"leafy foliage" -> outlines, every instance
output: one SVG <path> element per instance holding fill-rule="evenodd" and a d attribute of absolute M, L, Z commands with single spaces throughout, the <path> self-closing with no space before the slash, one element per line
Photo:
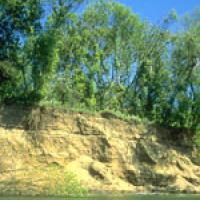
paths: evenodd
<path fill-rule="evenodd" d="M 52 0 L 45 3 L 39 0 L 13 1 L 1 1 L 0 0 L 0 99 L 1 103 L 16 102 L 31 104 L 50 104 L 80 110 L 89 110 L 96 111 L 111 110 L 115 113 L 122 113 L 126 116 L 137 116 L 148 119 L 164 126 L 187 130 L 191 133 L 191 137 L 199 138 L 198 132 L 200 124 L 200 36 L 199 9 L 195 10 L 193 14 L 185 16 L 181 21 L 182 29 L 175 33 L 169 31 L 169 27 L 178 17 L 174 10 L 166 17 L 161 25 L 152 25 L 144 22 L 128 8 L 114 1 L 99 0 L 93 2 L 84 8 L 83 12 L 78 15 L 75 10 L 83 1 Z"/>

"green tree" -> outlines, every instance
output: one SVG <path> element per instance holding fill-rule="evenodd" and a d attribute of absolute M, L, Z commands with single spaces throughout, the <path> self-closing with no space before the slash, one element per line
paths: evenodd
<path fill-rule="evenodd" d="M 170 121 L 169 123 L 173 126 L 181 128 L 194 129 L 199 125 L 199 104 L 200 86 L 199 68 L 200 62 L 199 64 L 200 46 L 200 23 L 196 20 L 199 16 L 199 12 L 196 11 L 190 18 L 187 16 L 185 23 L 186 30 L 185 28 L 183 32 L 178 33 L 174 45 L 172 56 L 172 60 L 173 68 L 172 66 L 173 74 L 173 92 L 170 98 L 170 113 L 171 115 L 169 119 Z"/>

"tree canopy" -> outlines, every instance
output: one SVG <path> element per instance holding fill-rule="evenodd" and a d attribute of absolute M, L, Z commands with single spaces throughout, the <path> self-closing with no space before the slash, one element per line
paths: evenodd
<path fill-rule="evenodd" d="M 76 11 L 83 1 L 77 0 L 52 0 L 48 1 L 32 0 L 16 0 L 12 1 L 0 0 L 0 103 L 20 103 L 27 104 L 50 103 L 71 107 L 85 108 L 99 111 L 108 109 L 142 117 L 146 117 L 156 123 L 169 127 L 189 130 L 194 135 L 200 128 L 200 21 L 200 8 L 196 9 L 191 15 L 186 15 L 177 22 L 181 28 L 177 32 L 169 31 L 169 26 L 177 17 L 175 11 L 169 14 L 160 25 L 155 25 L 142 21 L 139 16 L 128 8 L 114 1 L 95 1 L 85 7 L 81 13 Z"/>

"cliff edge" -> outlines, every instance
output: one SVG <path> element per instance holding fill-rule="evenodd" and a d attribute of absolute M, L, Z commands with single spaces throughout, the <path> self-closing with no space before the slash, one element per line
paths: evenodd
<path fill-rule="evenodd" d="M 138 192 L 175 192 L 200 193 L 200 165 L 196 160 L 194 154 L 194 150 L 189 143 L 182 138 L 180 142 L 174 141 L 171 132 L 161 128 L 157 128 L 134 122 L 127 122 L 111 117 L 107 118 L 103 117 L 99 114 L 93 116 L 91 115 L 76 113 L 71 113 L 55 109 L 27 108 L 12 106 L 5 106 L 0 108 L 0 194 L 41 195 L 52 191 L 57 184 L 61 183 L 65 173 L 74 173 L 82 185 L 92 191 L 115 191 Z"/>

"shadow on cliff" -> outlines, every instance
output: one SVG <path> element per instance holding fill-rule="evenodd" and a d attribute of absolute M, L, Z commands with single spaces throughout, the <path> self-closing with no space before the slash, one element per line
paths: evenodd
<path fill-rule="evenodd" d="M 5 127 L 9 129 L 14 128 L 24 128 L 27 120 L 30 115 L 32 109 L 30 108 L 32 107 L 27 107 L 20 105 L 4 105 L 0 106 L 0 126 Z"/>

